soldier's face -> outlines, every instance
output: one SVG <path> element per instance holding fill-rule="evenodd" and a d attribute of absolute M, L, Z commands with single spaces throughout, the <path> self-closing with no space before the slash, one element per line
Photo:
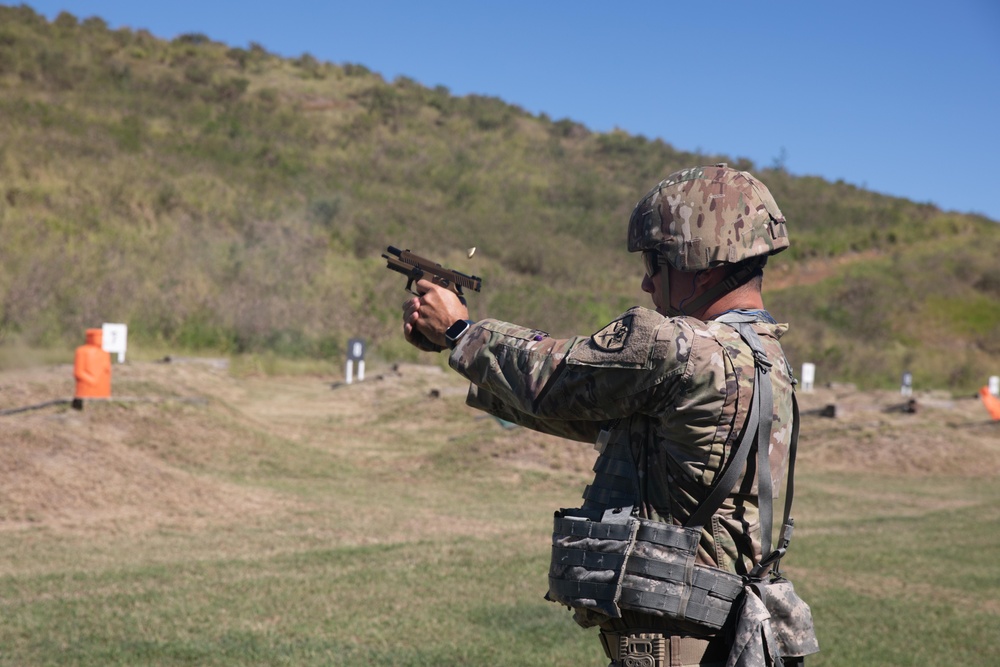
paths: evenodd
<path fill-rule="evenodd" d="M 669 301 L 669 288 L 667 276 L 668 272 L 662 268 L 652 276 L 646 274 L 642 282 L 641 287 L 643 291 L 649 294 L 657 312 L 662 315 L 666 316 L 668 311 Z"/>
<path fill-rule="evenodd" d="M 641 285 L 642 289 L 650 295 L 656 310 L 659 314 L 669 317 L 679 313 L 682 305 L 697 293 L 699 272 L 681 272 L 668 265 L 661 267 L 653 276 L 645 275 Z"/>

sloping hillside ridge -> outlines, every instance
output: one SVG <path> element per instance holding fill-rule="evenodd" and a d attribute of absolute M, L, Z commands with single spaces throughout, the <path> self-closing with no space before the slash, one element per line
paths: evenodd
<path fill-rule="evenodd" d="M 595 133 L 575 121 L 532 114 L 496 98 L 452 95 L 445 87 L 429 89 L 403 76 L 390 83 L 361 65 L 325 63 L 307 54 L 291 59 L 277 57 L 258 44 L 233 47 L 193 33 L 166 42 L 143 30 L 110 30 L 102 19 L 62 14 L 52 22 L 23 6 L 0 8 L 0 259 L 0 345 L 10 342 L 72 350 L 86 328 L 107 321 L 128 322 L 132 345 L 230 354 L 268 352 L 289 356 L 340 358 L 350 337 L 363 336 L 380 359 L 416 359 L 398 335 L 398 306 L 405 294 L 399 276 L 385 271 L 378 254 L 391 243 L 484 278 L 484 292 L 469 298 L 474 315 L 521 321 L 561 336 L 594 331 L 627 307 L 648 302 L 638 288 L 641 262 L 624 252 L 624 225 L 632 205 L 655 181 L 679 167 L 722 161 L 751 170 L 769 185 L 789 220 L 794 246 L 771 263 L 768 307 L 792 328 L 785 341 L 793 365 L 812 360 L 831 379 L 890 388 L 907 369 L 920 385 L 967 392 L 981 385 L 1000 348 L 1000 225 L 979 216 L 959 214 L 813 177 L 799 177 L 734 156 L 696 154 L 625 132 Z"/>

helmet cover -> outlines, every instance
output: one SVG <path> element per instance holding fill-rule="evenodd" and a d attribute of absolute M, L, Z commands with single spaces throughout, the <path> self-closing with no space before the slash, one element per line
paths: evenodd
<path fill-rule="evenodd" d="M 725 264 L 734 264 L 756 257 L 766 257 L 787 248 L 789 244 L 784 217 L 767 188 L 748 172 L 735 170 L 723 163 L 712 166 L 689 168 L 669 175 L 648 193 L 635 207 L 630 219 L 628 234 L 628 251 L 656 250 L 673 266 L 682 271 L 697 271 Z"/>

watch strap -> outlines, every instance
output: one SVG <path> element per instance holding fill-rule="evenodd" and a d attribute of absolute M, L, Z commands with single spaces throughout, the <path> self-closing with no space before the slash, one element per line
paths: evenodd
<path fill-rule="evenodd" d="M 445 333 L 445 339 L 449 349 L 454 349 L 463 335 L 469 330 L 473 323 L 471 320 L 461 319 L 463 320 L 458 320 L 451 325 Z"/>

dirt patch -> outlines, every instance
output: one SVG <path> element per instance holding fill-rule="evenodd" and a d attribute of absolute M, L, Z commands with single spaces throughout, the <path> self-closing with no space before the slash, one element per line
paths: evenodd
<path fill-rule="evenodd" d="M 829 258 L 817 258 L 803 261 L 796 264 L 794 274 L 789 265 L 779 262 L 775 262 L 773 267 L 769 265 L 766 272 L 765 285 L 768 290 L 779 290 L 792 286 L 810 285 L 818 283 L 840 273 L 843 267 L 854 263 L 873 260 L 880 257 L 881 253 L 875 250 L 852 253 Z"/>
<path fill-rule="evenodd" d="M 294 497 L 242 479 L 246 473 L 274 464 L 271 459 L 300 442 L 303 452 L 340 457 L 356 466 L 402 479 L 422 474 L 445 449 L 486 462 L 501 475 L 519 476 L 536 472 L 586 479 L 596 454 L 591 446 L 506 426 L 461 404 L 467 384 L 455 375 L 433 366 L 404 366 L 371 373 L 364 383 L 339 388 L 331 377 L 233 377 L 220 361 L 163 364 L 139 363 L 114 367 L 115 402 L 88 404 L 81 413 L 62 405 L 0 417 L 0 531 L 40 525 L 60 530 L 102 529 L 141 531 L 164 525 L 200 526 L 286 512 L 298 502 Z M 1000 425 L 990 421 L 977 398 L 916 394 L 913 412 L 906 411 L 906 399 L 891 392 L 858 392 L 849 387 L 831 387 L 800 395 L 803 413 L 800 453 L 801 466 L 817 471 L 860 471 L 899 475 L 995 476 L 1000 474 Z M 72 374 L 68 365 L 0 373 L 0 410 L 72 397 Z M 834 417 L 821 416 L 833 406 Z"/>
<path fill-rule="evenodd" d="M 199 474 L 198 466 L 181 451 L 211 451 L 226 447 L 233 437 L 218 427 L 207 395 L 184 394 L 186 379 L 191 373 L 168 371 L 152 366 L 115 368 L 116 380 L 123 390 L 116 402 L 89 402 L 81 412 L 62 405 L 0 417 L 0 473 L 5 481 L 0 490 L 0 530 L 43 525 L 64 530 L 85 530 L 99 524 L 106 529 L 141 530 L 167 525 L 198 526 L 268 511 L 284 504 L 276 495 L 258 489 L 246 488 L 213 474 Z M 1 408 L 21 407 L 72 395 L 72 375 L 68 366 L 4 373 L 0 384 Z M 210 381 L 212 373 L 203 368 L 193 372 L 201 380 Z"/>
<path fill-rule="evenodd" d="M 206 479 L 173 466 L 159 457 L 131 447 L 133 432 L 104 410 L 99 414 L 90 415 L 62 414 L 23 421 L 13 433 L 5 431 L 0 456 L 0 469 L 4 482 L 0 495 L 0 527 L 9 528 L 41 523 L 54 524 L 64 528 L 84 527 L 93 523 L 127 524 L 139 528 L 181 522 L 205 523 L 263 510 L 272 500 L 255 491 L 247 490 L 214 478 Z"/>
<path fill-rule="evenodd" d="M 1000 474 L 1000 422 L 991 421 L 979 399 L 973 396 L 953 398 L 945 394 L 919 393 L 906 398 L 895 392 L 859 392 L 848 386 L 819 389 L 799 396 L 803 415 L 800 456 L 803 463 L 816 470 L 866 471 L 897 475 L 979 477 L 991 477 Z"/>

